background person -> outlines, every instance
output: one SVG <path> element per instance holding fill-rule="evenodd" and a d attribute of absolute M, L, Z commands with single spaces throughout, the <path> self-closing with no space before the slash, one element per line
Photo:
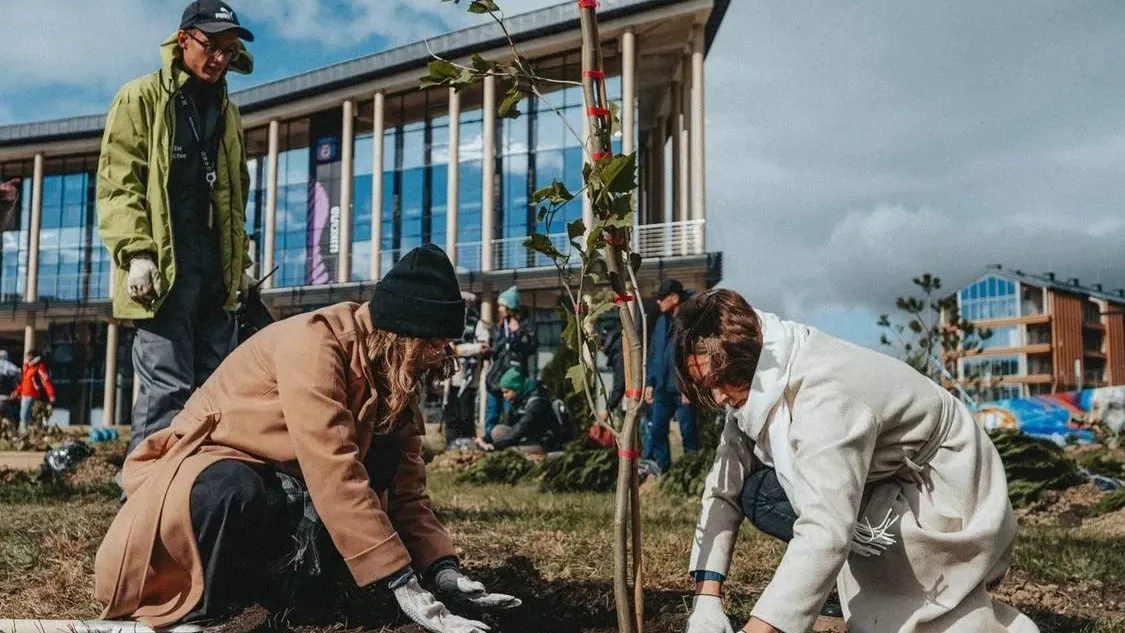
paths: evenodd
<path fill-rule="evenodd" d="M 659 313 L 651 336 L 644 395 L 645 402 L 651 406 L 644 437 L 643 460 L 654 462 L 662 472 L 666 472 L 672 464 L 669 439 L 670 422 L 674 416 L 678 419 L 684 452 L 691 452 L 697 448 L 696 417 L 693 407 L 681 394 L 675 379 L 674 356 L 674 318 L 681 304 L 692 295 L 678 280 L 671 279 L 663 281 L 657 290 L 656 297 Z"/>
<path fill-rule="evenodd" d="M 499 424 L 492 430 L 492 442 L 482 441 L 482 446 L 486 451 L 501 450 L 517 446 L 528 452 L 537 453 L 557 451 L 562 448 L 562 437 L 552 403 L 551 395 L 540 381 L 531 379 L 518 369 L 510 368 L 500 381 L 502 395 L 511 405 L 509 416 L 511 424 Z"/>
<path fill-rule="evenodd" d="M 161 45 L 162 69 L 127 83 L 116 95 L 107 117 L 97 175 L 98 228 L 114 263 L 115 289 L 112 302 L 114 318 L 134 321 L 137 329 L 133 347 L 133 362 L 140 389 L 133 412 L 130 450 L 149 435 L 168 426 L 193 392 L 235 347 L 237 332 L 233 312 L 252 279 L 244 272 L 252 264 L 244 226 L 249 184 L 241 118 L 237 106 L 227 97 L 227 72 L 251 73 L 254 61 L 241 42 L 254 40 L 229 5 L 217 0 L 191 1 L 183 13 L 179 29 Z"/>
<path fill-rule="evenodd" d="M 34 402 L 44 401 L 53 404 L 56 397 L 55 389 L 49 375 L 47 366 L 40 351 L 35 348 L 26 352 L 20 383 L 15 396 L 20 398 L 20 432 L 29 431 L 32 421 Z"/>
<path fill-rule="evenodd" d="M 443 409 L 443 420 L 447 448 L 475 448 L 477 411 L 477 398 L 479 390 L 479 372 L 484 356 L 490 351 L 488 326 L 482 321 L 476 307 L 476 295 L 464 291 L 463 296 L 466 307 L 466 320 L 461 336 L 453 347 L 457 362 L 457 370 L 450 380 Z"/>
<path fill-rule="evenodd" d="M 525 375 L 529 374 L 530 358 L 537 352 L 538 342 L 533 327 L 525 323 L 524 314 L 521 308 L 519 290 L 515 285 L 500 294 L 497 301 L 499 318 L 491 333 L 491 363 L 486 378 L 487 400 L 484 427 L 484 441 L 489 443 L 493 440 L 491 433 L 503 414 L 509 407 L 501 393 L 500 380 L 509 369 L 517 369 Z"/>

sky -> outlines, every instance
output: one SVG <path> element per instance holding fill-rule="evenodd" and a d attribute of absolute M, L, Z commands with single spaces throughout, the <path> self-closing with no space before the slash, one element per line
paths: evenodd
<path fill-rule="evenodd" d="M 1034 0 L 954 1 L 935 3 L 863 0 L 838 2 L 736 0 L 732 3 L 706 63 L 707 247 L 724 253 L 725 285 L 742 293 L 755 305 L 867 345 L 878 345 L 877 315 L 894 311 L 894 298 L 912 292 L 911 278 L 927 271 L 941 277 L 949 290 L 969 283 L 991 264 L 1125 288 L 1125 83 L 1120 78 L 1124 60 L 1125 4 L 1108 0 L 1075 3 Z M 118 86 L 158 65 L 157 44 L 177 26 L 183 0 L 39 0 L 6 6 L 0 32 L 0 124 L 104 112 Z M 481 18 L 438 0 L 242 0 L 232 3 L 243 22 L 255 32 L 256 74 L 231 80 L 237 89 L 478 23 Z M 509 0 L 511 13 L 554 5 L 556 0 Z"/>

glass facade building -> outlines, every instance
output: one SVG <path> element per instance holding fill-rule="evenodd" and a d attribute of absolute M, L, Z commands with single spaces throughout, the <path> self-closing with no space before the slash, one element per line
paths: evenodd
<path fill-rule="evenodd" d="M 544 82 L 541 92 L 520 103 L 520 117 L 507 119 L 485 111 L 484 86 L 465 87 L 454 99 L 448 89 L 417 87 L 433 52 L 458 60 L 477 51 L 490 56 L 506 45 L 503 32 L 483 18 L 478 26 L 232 93 L 242 112 L 250 182 L 245 224 L 257 277 L 275 270 L 262 295 L 279 316 L 368 295 L 372 283 L 410 249 L 428 243 L 452 247 L 462 286 L 488 301 L 507 286 L 517 283 L 542 345 L 533 365 L 536 369 L 549 360 L 560 335 L 558 277 L 550 261 L 528 252 L 522 244 L 531 232 L 549 233 L 559 248 L 567 249 L 566 224 L 585 216 L 581 197 L 572 200 L 549 225 L 539 224 L 532 193 L 558 179 L 576 194 L 581 189 L 587 116 L 581 86 L 580 42 L 572 4 L 506 17 L 507 28 Z M 128 422 L 132 387 L 131 324 L 112 320 L 109 302 L 113 265 L 97 231 L 96 178 L 104 115 L 0 127 L 0 180 L 22 178 L 20 202 L 9 224 L 0 228 L 0 346 L 17 362 L 27 346 L 44 348 L 60 392 L 55 421 L 77 423 L 105 420 Z M 705 250 L 703 182 L 703 59 L 727 8 L 727 1 L 658 4 L 647 0 L 616 0 L 612 27 L 602 31 L 606 97 L 629 127 L 614 133 L 612 151 L 637 151 L 637 214 L 634 243 L 646 261 L 660 261 L 637 272 L 644 288 L 672 275 L 698 289 L 717 282 L 722 260 Z M 675 201 L 662 193 L 674 179 L 683 195 Z M 502 78 L 494 82 L 497 105 L 508 88 Z M 662 157 L 679 155 L 682 169 Z"/>

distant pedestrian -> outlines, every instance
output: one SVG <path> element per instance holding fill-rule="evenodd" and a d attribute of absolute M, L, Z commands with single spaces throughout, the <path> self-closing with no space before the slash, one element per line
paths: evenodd
<path fill-rule="evenodd" d="M 253 280 L 245 271 L 252 265 L 245 228 L 245 211 L 249 192 L 244 132 L 238 108 L 227 96 L 227 72 L 249 74 L 254 62 L 242 42 L 254 40 L 229 5 L 218 0 L 198 0 L 187 5 L 178 28 L 161 46 L 162 69 L 127 83 L 117 94 L 107 116 L 98 168 L 97 201 L 100 234 L 110 252 L 116 281 L 113 302 L 113 317 L 133 321 L 137 326 L 132 358 L 140 388 L 133 413 L 130 451 L 146 437 L 168 426 L 192 393 L 235 347 L 237 332 L 233 311 Z"/>
<path fill-rule="evenodd" d="M 678 280 L 670 279 L 661 283 L 656 294 L 660 314 L 656 321 L 650 342 L 650 348 L 646 375 L 645 400 L 651 407 L 646 431 L 643 458 L 655 462 L 664 473 L 672 464 L 669 437 L 669 428 L 673 416 L 678 418 L 684 452 L 691 452 L 697 448 L 694 407 L 681 395 L 675 379 L 674 352 L 674 319 L 680 305 L 692 295 Z"/>
<path fill-rule="evenodd" d="M 476 434 L 477 400 L 479 389 L 480 369 L 484 357 L 489 351 L 489 332 L 476 307 L 477 297 L 472 293 L 462 292 L 466 307 L 466 319 L 461 337 L 454 345 L 454 354 L 457 360 L 457 370 L 450 380 L 443 411 L 443 421 L 447 448 L 473 448 Z"/>
<path fill-rule="evenodd" d="M 509 369 L 515 368 L 525 374 L 529 374 L 530 358 L 537 352 L 538 344 L 534 329 L 524 322 L 524 313 L 521 307 L 519 288 L 512 286 L 499 295 L 498 302 L 499 321 L 492 331 L 490 348 L 491 363 L 486 379 L 487 396 L 484 430 L 484 441 L 491 443 L 491 431 L 499 421 L 503 413 L 510 408 L 501 393 L 500 380 Z"/>
<path fill-rule="evenodd" d="M 36 348 L 26 352 L 22 375 L 16 394 L 20 399 L 20 431 L 25 432 L 29 430 L 32 423 L 32 415 L 35 402 L 43 401 L 54 404 L 56 396 L 55 388 L 50 378 L 46 364 L 40 352 Z"/>

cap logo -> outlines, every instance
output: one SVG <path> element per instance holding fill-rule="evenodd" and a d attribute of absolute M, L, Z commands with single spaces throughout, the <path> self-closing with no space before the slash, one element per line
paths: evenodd
<path fill-rule="evenodd" d="M 236 20 L 234 12 L 230 9 L 225 7 L 221 7 L 215 14 L 215 19 L 234 22 Z"/>

